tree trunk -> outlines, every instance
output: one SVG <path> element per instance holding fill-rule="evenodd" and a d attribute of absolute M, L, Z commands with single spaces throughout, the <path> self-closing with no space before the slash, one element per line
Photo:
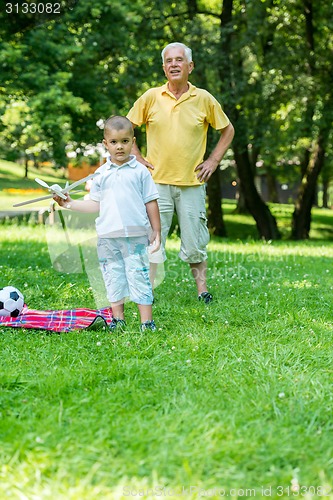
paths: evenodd
<path fill-rule="evenodd" d="M 309 238 L 311 223 L 311 211 L 315 198 L 318 177 L 325 161 L 325 156 L 326 134 L 320 136 L 309 162 L 308 167 L 303 177 L 300 189 L 295 203 L 295 207 L 292 218 L 292 229 L 291 238 L 295 240 L 301 240 Z"/>
<path fill-rule="evenodd" d="M 325 208 L 329 208 L 328 205 L 328 197 L 329 181 L 328 179 L 324 179 L 323 181 L 323 185 L 322 186 L 323 192 L 322 207 Z"/>
<path fill-rule="evenodd" d="M 222 237 L 226 237 L 227 233 L 223 218 L 220 181 L 220 171 L 219 166 L 209 180 L 207 184 L 208 206 L 208 226 L 212 234 L 218 236 Z"/>
<path fill-rule="evenodd" d="M 25 173 L 24 178 L 28 178 L 28 164 L 29 160 L 27 155 L 25 155 Z"/>
<path fill-rule="evenodd" d="M 245 205 L 255 220 L 260 237 L 267 240 L 280 239 L 281 236 L 275 219 L 257 191 L 254 181 L 253 163 L 251 161 L 250 154 L 248 150 L 248 129 L 245 117 L 240 112 L 237 106 L 238 99 L 235 95 L 235 89 L 239 88 L 239 82 L 245 81 L 243 67 L 243 63 L 240 52 L 236 58 L 234 53 L 232 53 L 232 37 L 235 36 L 232 17 L 233 13 L 233 0 L 224 0 L 220 20 L 221 44 L 221 51 L 219 61 L 219 71 L 221 82 L 221 89 L 227 97 L 224 107 L 232 122 L 235 128 L 235 137 L 233 143 L 234 156 L 240 182 L 240 189 L 244 197 Z"/>
<path fill-rule="evenodd" d="M 277 185 L 275 177 L 270 169 L 266 167 L 266 178 L 268 190 L 268 197 L 270 202 L 275 203 L 279 203 L 278 191 L 277 190 Z"/>
<path fill-rule="evenodd" d="M 279 230 L 278 231 L 276 220 L 260 196 L 255 186 L 251 169 L 251 167 L 247 151 L 239 152 L 236 147 L 234 148 L 235 158 L 238 169 L 239 177 L 247 208 L 255 220 L 260 238 L 267 240 L 280 239 L 281 237 Z"/>
<path fill-rule="evenodd" d="M 243 192 L 241 188 L 240 189 L 241 183 L 239 179 L 238 180 L 238 185 L 239 185 L 237 201 L 237 205 L 233 213 L 240 214 L 249 214 L 249 212 L 247 208 Z"/>
<path fill-rule="evenodd" d="M 308 239 L 311 225 L 311 210 L 314 203 L 315 191 L 319 172 L 317 172 L 318 144 L 315 150 L 312 154 L 310 148 L 305 148 L 301 164 L 301 176 L 302 180 L 295 203 L 295 206 L 292 218 L 292 227 L 291 238 L 295 240 Z M 304 0 L 305 32 L 305 37 L 308 49 L 306 63 L 309 76 L 313 78 L 315 73 L 315 66 L 314 62 L 315 48 L 312 0 Z M 303 135 L 310 138 L 313 133 L 313 119 L 315 111 L 316 99 L 314 91 L 309 97 L 305 111 L 302 128 Z"/>

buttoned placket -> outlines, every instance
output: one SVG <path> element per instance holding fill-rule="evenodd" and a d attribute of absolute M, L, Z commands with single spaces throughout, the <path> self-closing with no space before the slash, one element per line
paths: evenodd
<path fill-rule="evenodd" d="M 185 101 L 191 97 L 196 95 L 196 91 L 195 93 L 196 87 L 191 86 L 190 84 L 190 88 L 178 99 L 176 99 L 176 97 L 170 91 L 167 86 L 164 88 L 163 92 L 164 92 L 168 95 L 174 100 L 176 101 L 174 105 L 175 106 L 180 103 Z"/>
<path fill-rule="evenodd" d="M 127 163 L 121 165 L 117 165 L 113 163 L 110 163 L 109 170 L 111 173 L 114 172 L 118 178 L 120 175 L 120 174 L 119 170 L 129 164 Z"/>

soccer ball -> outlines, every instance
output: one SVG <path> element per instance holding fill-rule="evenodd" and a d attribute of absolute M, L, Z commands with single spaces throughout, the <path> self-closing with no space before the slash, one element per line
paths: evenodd
<path fill-rule="evenodd" d="M 0 289 L 0 316 L 17 317 L 21 312 L 23 308 L 24 304 L 24 298 L 22 293 L 16 288 L 12 286 L 7 286 Z"/>

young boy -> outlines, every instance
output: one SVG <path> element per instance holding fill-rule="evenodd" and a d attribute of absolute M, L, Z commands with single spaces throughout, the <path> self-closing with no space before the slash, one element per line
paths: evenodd
<path fill-rule="evenodd" d="M 159 250 L 161 233 L 159 209 L 157 203 L 158 193 L 149 171 L 130 154 L 135 140 L 132 124 L 127 118 L 120 116 L 113 116 L 105 121 L 103 143 L 110 155 L 105 163 L 97 169 L 98 175 L 93 179 L 88 200 L 72 200 L 68 194 L 65 201 L 56 195 L 54 198 L 60 206 L 80 212 L 99 212 L 96 222 L 96 229 L 98 237 L 97 251 L 103 277 L 113 314 L 112 330 L 125 328 L 124 305 L 126 297 L 137 303 L 141 321 L 141 330 L 157 331 L 152 316 L 153 290 L 149 278 L 149 265 L 147 249 L 148 241 L 150 245 L 149 251 L 153 253 Z"/>

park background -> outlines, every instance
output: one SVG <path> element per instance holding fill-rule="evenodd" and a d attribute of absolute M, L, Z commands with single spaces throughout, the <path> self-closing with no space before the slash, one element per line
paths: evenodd
<path fill-rule="evenodd" d="M 164 45 L 177 39 L 192 47 L 195 66 L 191 82 L 215 94 L 237 130 L 232 146 L 208 186 L 208 212 L 212 238 L 209 248 L 210 284 L 216 300 L 211 308 L 198 307 L 187 268 L 177 259 L 178 239 L 176 223 L 168 244 L 165 282 L 156 290 L 155 314 L 160 329 L 153 338 L 138 334 L 136 311 L 129 305 L 129 332 L 113 338 L 103 330 L 53 335 L 40 331 L 1 329 L 1 494 L 16 499 L 74 499 L 148 497 L 176 495 L 221 497 L 222 490 L 232 498 L 250 496 L 332 498 L 332 436 L 332 223 L 330 182 L 332 175 L 332 5 L 324 0 L 199 1 L 173 2 L 60 0 L 61 14 L 23 13 L 18 2 L 15 12 L 9 13 L 6 1 L 1 3 L 0 88 L 0 210 L 4 212 L 0 235 L 1 285 L 13 284 L 23 291 L 28 305 L 34 309 L 92 307 L 93 295 L 85 273 L 58 273 L 51 265 L 46 225 L 37 223 L 39 210 L 48 215 L 46 203 L 31 207 L 32 215 L 8 214 L 13 204 L 33 197 L 36 177 L 61 184 L 69 177 L 69 163 L 81 173 L 87 163 L 95 168 L 101 157 L 102 120 L 113 114 L 126 114 L 136 97 L 151 86 L 164 83 L 160 54 Z M 144 129 L 138 131 L 138 143 L 144 147 Z M 211 131 L 208 151 L 217 136 Z"/>

